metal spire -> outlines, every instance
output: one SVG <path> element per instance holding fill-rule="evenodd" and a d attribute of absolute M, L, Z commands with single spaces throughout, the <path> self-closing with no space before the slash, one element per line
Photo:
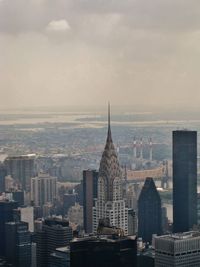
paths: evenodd
<path fill-rule="evenodd" d="M 110 102 L 108 102 L 108 129 L 107 138 L 107 142 L 111 142 L 110 141 L 112 142 L 111 125 L 110 118 Z"/>

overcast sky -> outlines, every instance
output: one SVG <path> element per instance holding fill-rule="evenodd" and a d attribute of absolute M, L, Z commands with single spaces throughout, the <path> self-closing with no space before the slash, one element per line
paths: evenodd
<path fill-rule="evenodd" d="M 0 0 L 0 107 L 33 106 L 83 105 L 106 104 L 109 99 L 112 104 L 166 106 L 170 105 L 183 106 L 200 106 L 200 0 L 195 0 Z"/>

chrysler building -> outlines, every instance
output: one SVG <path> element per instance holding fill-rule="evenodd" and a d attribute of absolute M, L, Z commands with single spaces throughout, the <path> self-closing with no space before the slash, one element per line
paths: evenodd
<path fill-rule="evenodd" d="M 114 226 L 123 230 L 125 235 L 129 234 L 128 233 L 128 210 L 125 206 L 125 199 L 123 199 L 123 191 L 122 193 L 123 181 L 122 174 L 117 156 L 112 139 L 111 129 L 110 122 L 110 104 L 108 110 L 108 128 L 106 144 L 102 156 L 100 163 L 98 182 L 98 196 L 95 202 L 95 207 L 93 207 L 93 232 L 97 233 L 98 224 L 100 219 L 108 218 L 111 226 Z"/>

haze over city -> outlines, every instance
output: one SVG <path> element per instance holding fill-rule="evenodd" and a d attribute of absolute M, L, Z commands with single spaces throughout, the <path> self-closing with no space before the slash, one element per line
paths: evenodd
<path fill-rule="evenodd" d="M 200 114 L 199 66 L 200 58 L 200 1 L 193 0 L 10 0 L 0 0 L 0 267 L 177 267 L 200 267 L 200 156 L 199 152 Z"/>
<path fill-rule="evenodd" d="M 109 99 L 113 105 L 122 105 L 160 107 L 197 107 L 200 99 L 199 86 L 200 32 L 200 2 L 195 0 L 166 0 L 162 1 L 156 0 L 149 1 L 145 0 L 136 1 L 124 0 L 107 1 L 101 0 L 59 0 L 55 1 L 39 0 L 0 0 L 0 108 L 43 106 L 93 105 L 105 105 Z"/>

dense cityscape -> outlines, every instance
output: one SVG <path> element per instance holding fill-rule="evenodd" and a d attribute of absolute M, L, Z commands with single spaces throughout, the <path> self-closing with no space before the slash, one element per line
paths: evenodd
<path fill-rule="evenodd" d="M 1 120 L 1 126 L 0 205 L 0 266 L 65 267 L 86 267 L 115 266 L 126 267 L 196 266 L 200 266 L 200 201 L 198 175 L 200 171 L 197 152 L 197 131 L 184 129 L 186 124 L 191 129 L 198 129 L 200 125 L 198 121 L 186 120 L 169 113 L 166 118 L 160 113 L 153 114 L 137 113 L 132 115 L 116 110 L 111 114 L 109 105 L 107 114 L 99 111 L 94 114 L 90 112 L 70 113 L 65 112 L 61 115 L 55 112 L 47 118 L 47 114 L 29 114 L 28 122 L 24 120 L 22 113 L 5 115 Z M 74 116 L 65 122 L 60 122 L 58 117 Z M 34 120 L 31 124 L 30 117 Z"/>
<path fill-rule="evenodd" d="M 11 0 L 0 0 L 0 267 L 200 267 L 200 141 L 200 81 L 199 77 L 200 53 L 200 1 L 194 0 Z"/>

